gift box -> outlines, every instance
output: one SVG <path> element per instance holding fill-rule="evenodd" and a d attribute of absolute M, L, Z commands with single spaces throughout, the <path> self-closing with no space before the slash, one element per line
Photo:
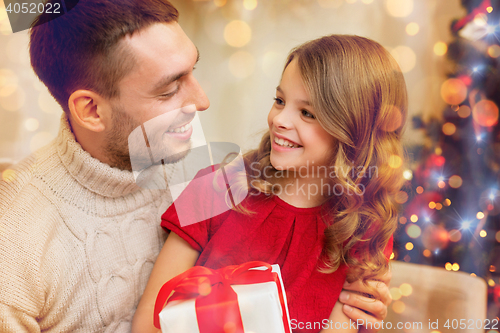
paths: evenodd
<path fill-rule="evenodd" d="M 286 300 L 286 296 L 278 265 L 272 265 L 262 262 L 251 262 L 240 265 L 227 267 L 217 270 L 196 266 L 169 281 L 161 289 L 156 300 L 154 319 L 156 328 L 161 328 L 162 333 L 245 333 L 290 333 L 291 329 L 289 315 Z"/>

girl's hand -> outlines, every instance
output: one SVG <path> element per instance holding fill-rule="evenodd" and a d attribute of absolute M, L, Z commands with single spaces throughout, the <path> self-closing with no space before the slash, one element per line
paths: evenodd
<path fill-rule="evenodd" d="M 356 281 L 352 284 L 344 283 L 343 290 L 340 295 L 339 300 L 343 305 L 343 313 L 352 320 L 363 325 L 359 332 L 367 332 L 371 333 L 378 332 L 382 327 L 382 322 L 387 315 L 387 308 L 392 300 L 388 287 L 391 279 L 391 271 L 383 276 L 379 277 L 375 280 L 368 280 L 368 284 L 374 289 L 372 290 L 363 284 L 361 280 Z"/>
<path fill-rule="evenodd" d="M 156 261 L 145 290 L 142 296 L 133 319 L 132 326 L 132 333 L 160 333 L 162 332 L 153 326 L 153 319 L 154 307 L 157 294 L 164 283 L 179 274 L 194 266 L 200 253 L 195 250 L 183 239 L 173 232 L 171 232 L 166 241 Z"/>

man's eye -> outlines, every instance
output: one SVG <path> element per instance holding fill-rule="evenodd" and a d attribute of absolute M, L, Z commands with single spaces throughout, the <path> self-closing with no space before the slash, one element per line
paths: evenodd
<path fill-rule="evenodd" d="M 276 104 L 279 105 L 284 105 L 284 101 L 280 98 L 276 97 L 274 99 Z"/>
<path fill-rule="evenodd" d="M 313 119 L 315 119 L 315 116 L 309 112 L 305 110 L 303 110 L 301 111 L 303 116 Z"/>
<path fill-rule="evenodd" d="M 178 92 L 178 87 L 175 91 L 165 94 L 159 95 L 160 97 L 165 98 L 169 98 L 173 96 Z"/>

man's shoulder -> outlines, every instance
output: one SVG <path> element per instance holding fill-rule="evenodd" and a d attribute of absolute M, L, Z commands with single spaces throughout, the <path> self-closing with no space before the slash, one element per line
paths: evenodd
<path fill-rule="evenodd" d="M 1 174 L 0 181 L 0 219 L 3 219 L 7 213 L 14 210 L 19 207 L 23 207 L 28 208 L 34 204 L 44 200 L 40 190 L 41 177 L 38 177 L 45 172 L 41 169 L 51 154 L 52 150 L 50 146 L 47 146 L 28 156 L 19 162 L 6 168 Z"/>

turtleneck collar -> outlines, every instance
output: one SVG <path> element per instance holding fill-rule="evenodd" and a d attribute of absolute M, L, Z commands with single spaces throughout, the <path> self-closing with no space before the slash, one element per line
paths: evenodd
<path fill-rule="evenodd" d="M 141 189 L 136 183 L 132 172 L 126 171 L 111 167 L 108 164 L 104 163 L 93 157 L 76 141 L 68 120 L 65 114 L 62 115 L 59 134 L 56 140 L 56 146 L 57 152 L 62 162 L 74 179 L 84 187 L 90 191 L 105 197 L 115 198 L 132 193 Z"/>

